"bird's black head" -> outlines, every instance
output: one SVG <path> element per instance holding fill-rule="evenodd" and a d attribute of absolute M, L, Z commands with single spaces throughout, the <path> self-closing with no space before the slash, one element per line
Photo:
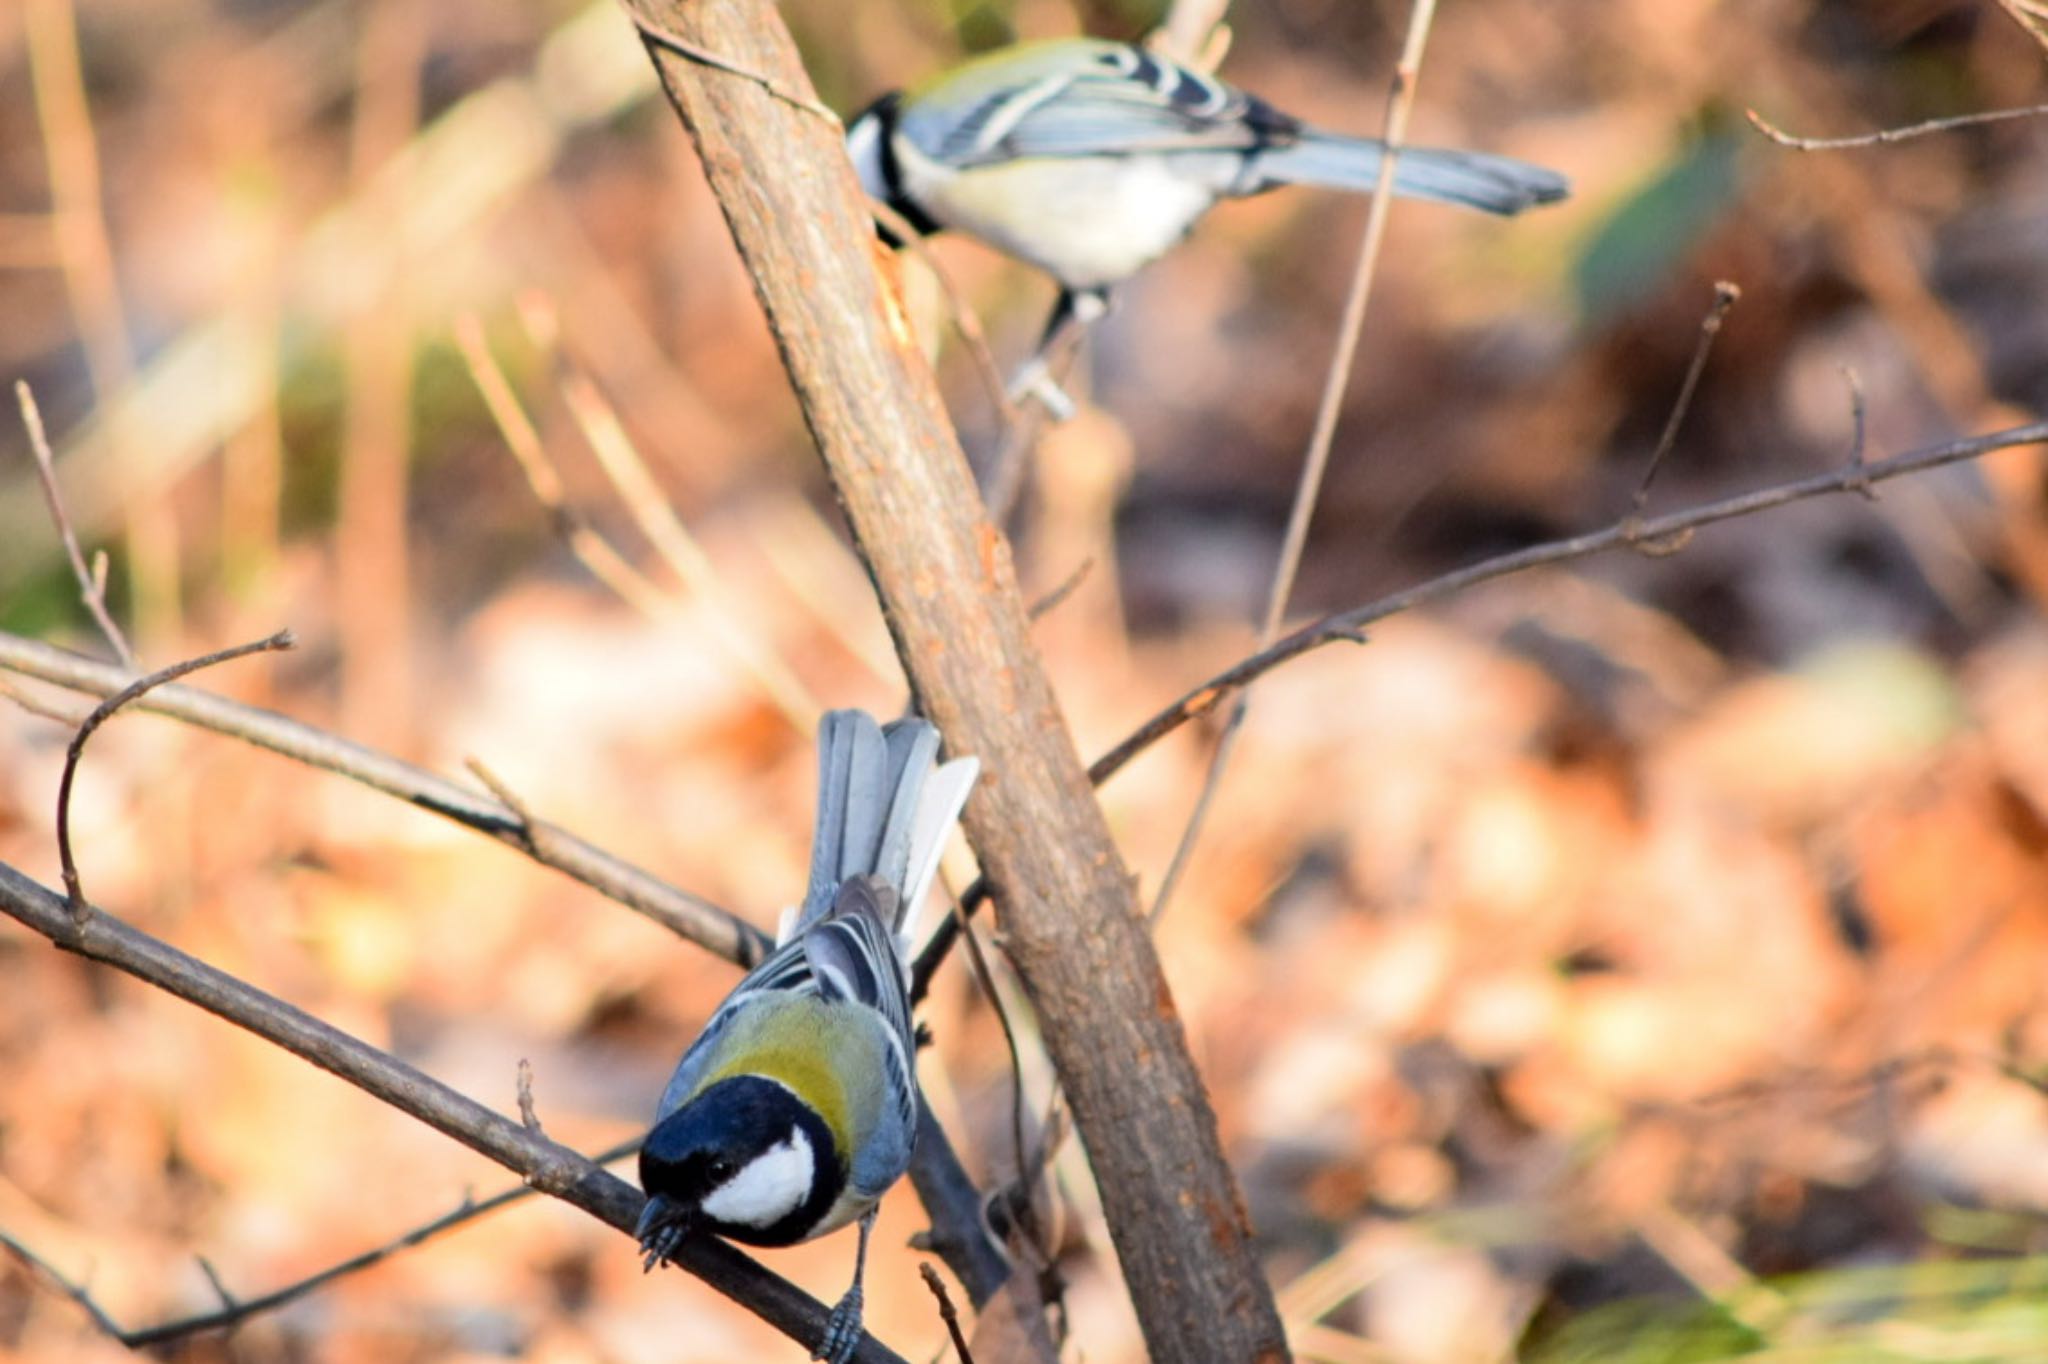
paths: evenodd
<path fill-rule="evenodd" d="M 652 1259 L 665 1257 L 688 1228 L 701 1227 L 725 1237 L 755 1245 L 778 1246 L 801 1242 L 832 1206 L 845 1184 L 844 1162 L 828 1124 L 781 1083 L 746 1074 L 717 1082 L 656 1124 L 640 1152 L 640 1178 L 649 1202 L 638 1229 L 642 1246 Z"/>

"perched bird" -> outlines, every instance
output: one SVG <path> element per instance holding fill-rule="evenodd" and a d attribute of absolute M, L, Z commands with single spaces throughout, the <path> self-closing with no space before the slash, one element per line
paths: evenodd
<path fill-rule="evenodd" d="M 1321 131 L 1279 111 L 1263 100 L 1138 46 L 1089 38 L 1016 45 L 981 56 L 912 90 L 885 95 L 848 126 L 847 147 L 867 191 L 923 234 L 956 228 L 1050 273 L 1063 289 L 1054 327 L 1070 312 L 1100 313 L 1109 290 L 1174 246 L 1217 201 L 1299 183 L 1364 193 L 1374 189 L 1385 149 L 1381 141 Z M 1507 214 L 1563 198 L 1569 186 L 1559 173 L 1480 152 L 1403 147 L 1392 179 L 1395 194 Z"/>
<path fill-rule="evenodd" d="M 800 908 L 787 913 L 776 951 L 740 981 L 681 1059 L 661 1098 L 640 1158 L 641 1183 L 649 1198 L 636 1229 L 648 1270 L 675 1252 L 686 1236 L 701 1230 L 753 1245 L 784 1246 L 810 1240 L 859 1219 L 860 1239 L 852 1285 L 836 1307 L 813 1357 L 844 1364 L 860 1340 L 864 1259 L 878 1199 L 906 1170 L 916 1138 L 917 1114 L 907 946 L 911 919 L 932 880 L 943 845 L 978 773 L 977 759 L 961 758 L 935 768 L 939 732 L 925 720 L 903 719 L 882 727 L 861 711 L 826 714 L 819 733 L 820 780 L 808 886 Z"/>

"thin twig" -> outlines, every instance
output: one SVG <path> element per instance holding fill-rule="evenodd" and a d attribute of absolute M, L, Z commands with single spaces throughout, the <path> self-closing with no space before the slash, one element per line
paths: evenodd
<path fill-rule="evenodd" d="M 1632 515 L 1639 518 L 1647 504 L 1654 478 L 1675 445 L 1707 361 L 1726 316 L 1741 296 L 1741 289 L 1732 282 L 1718 281 L 1715 285 L 1715 296 L 1702 320 L 1696 345 L 1678 394 L 1669 412 L 1658 441 L 1646 465 L 1632 499 Z"/>
<path fill-rule="evenodd" d="M 997 1018 L 1006 1044 L 1012 1080 L 1011 1131 L 1018 1180 L 1023 1180 L 1029 1164 L 1026 1155 L 1027 1142 L 1024 1129 L 1024 1116 L 1027 1104 L 1020 1043 L 1006 1007 L 1001 998 L 992 968 L 975 929 L 964 913 L 956 910 L 956 919 L 966 942 L 973 971 Z"/>
<path fill-rule="evenodd" d="M 1032 602 L 1028 609 L 1029 618 L 1035 622 L 1042 619 L 1063 604 L 1083 583 L 1094 567 L 1095 561 L 1092 556 L 1083 559 L 1071 573 L 1053 588 Z"/>
<path fill-rule="evenodd" d="M 132 671 L 138 667 L 134 653 L 107 608 L 105 597 L 105 556 L 97 556 L 94 566 L 89 567 L 65 508 L 55 470 L 53 456 L 41 415 L 29 384 L 19 379 L 14 388 L 52 520 L 55 524 L 80 589 L 82 601 L 121 664 Z"/>
<path fill-rule="evenodd" d="M 544 1135 L 544 1128 L 538 1117 L 534 1091 L 534 1071 L 529 1059 L 522 1057 L 518 1062 L 516 1072 L 516 1100 L 522 1123 L 528 1131 L 538 1135 Z"/>
<path fill-rule="evenodd" d="M 1847 464 L 1851 471 L 1861 471 L 1866 463 L 1867 421 L 1865 392 L 1859 374 L 1852 366 L 1842 365 L 1841 371 L 1849 396 L 1852 425 L 1852 445 Z M 1868 502 L 1876 502 L 1880 497 L 1865 479 L 1852 486 L 1855 491 Z"/>
<path fill-rule="evenodd" d="M 919 1268 L 924 1281 L 937 1301 L 939 1313 L 946 1327 L 960 1364 L 974 1364 L 973 1357 L 962 1328 L 957 1310 L 941 1277 L 929 1262 L 921 1262 Z"/>
<path fill-rule="evenodd" d="M 526 850 L 538 856 L 540 825 L 523 799 L 501 778 L 480 759 L 470 755 L 463 764 L 517 819 L 517 839 Z"/>
<path fill-rule="evenodd" d="M 551 1141 L 396 1058 L 215 967 L 194 958 L 89 905 L 84 916 L 74 914 L 64 897 L 0 862 L 0 911 L 67 950 L 113 967 L 198 1006 L 285 1049 L 521 1175 L 532 1187 L 575 1205 L 625 1233 L 633 1231 L 645 1202 L 642 1194 L 575 1151 Z M 828 1314 L 823 1306 L 716 1237 L 688 1237 L 671 1259 L 797 1341 L 810 1343 L 820 1339 Z M 870 1364 L 895 1364 L 899 1357 L 868 1336 L 855 1357 Z"/>
<path fill-rule="evenodd" d="M 785 87 L 764 74 L 750 69 L 654 25 L 641 16 L 629 10 L 628 15 L 645 40 L 698 63 L 753 82 L 776 98 L 828 122 L 835 130 L 843 129 L 843 122 L 837 113 L 815 99 Z"/>
<path fill-rule="evenodd" d="M 1533 568 L 1584 558 L 1609 549 L 1659 543 L 1716 522 L 1742 517 L 1802 500 L 1854 490 L 1863 482 L 1876 483 L 1982 457 L 2003 449 L 2048 443 L 2048 423 L 2034 423 L 1907 452 L 1852 469 L 1847 467 L 1773 485 L 1638 522 L 1626 519 L 1599 530 L 1538 544 L 1466 566 L 1365 605 L 1320 617 L 1209 679 L 1154 715 L 1090 766 L 1090 779 L 1099 786 L 1148 748 L 1190 720 L 1208 713 L 1236 690 L 1293 658 L 1339 640 L 1355 641 L 1367 626 L 1403 611 L 1451 596 L 1474 585 Z"/>
<path fill-rule="evenodd" d="M 466 1196 L 457 1207 L 386 1242 L 262 1295 L 243 1299 L 229 1292 L 203 1256 L 198 1261 L 224 1302 L 220 1309 L 137 1328 L 124 1328 L 94 1300 L 86 1287 L 72 1280 L 12 1235 L 0 1230 L 0 1244 L 36 1269 L 85 1311 L 101 1331 L 130 1350 L 153 1347 L 209 1331 L 224 1329 L 287 1305 L 342 1278 L 366 1270 L 397 1254 L 539 1192 L 531 1186 L 520 1182 L 480 1201 Z M 636 1151 L 642 1139 L 636 1138 L 590 1157 L 593 1164 L 604 1165 Z"/>
<path fill-rule="evenodd" d="M 534 819 L 428 770 L 276 713 L 194 688 L 172 685 L 143 696 L 137 707 L 211 730 L 349 779 L 483 833 L 621 903 L 725 959 L 747 968 L 763 960 L 773 945 L 762 931 L 707 899 L 682 890 L 559 826 Z M 125 670 L 34 640 L 0 631 L 0 668 L 78 691 L 109 697 L 134 680 Z"/>
<path fill-rule="evenodd" d="M 1969 127 L 2048 115 L 2048 103 L 2032 106 L 1947 117 L 1861 135 L 1830 138 L 1811 138 L 1792 135 L 1766 119 L 1754 109 L 1745 109 L 1747 120 L 1770 140 L 1782 146 L 1799 151 L 1839 150 L 1900 142 L 1926 135 Z"/>
<path fill-rule="evenodd" d="M 74 916 L 83 917 L 88 911 L 71 842 L 69 826 L 72 787 L 87 739 L 118 710 L 156 687 L 199 670 L 256 653 L 287 650 L 295 646 L 293 636 L 287 628 L 268 637 L 169 665 L 134 681 L 98 705 L 83 721 L 69 745 L 57 792 L 56 837 L 69 906 Z"/>
<path fill-rule="evenodd" d="M 1412 0 L 1403 47 L 1390 85 L 1384 125 L 1385 144 L 1351 282 L 1261 624 L 1258 648 L 1268 648 L 1280 633 L 1301 562 L 1363 330 L 1392 204 L 1394 178 L 1413 108 L 1421 62 L 1436 7 L 1435 0 Z M 1251 692 L 1241 689 L 1211 759 L 1201 788 L 1148 914 L 1154 926 L 1161 919 L 1188 865 L 1249 712 Z"/>

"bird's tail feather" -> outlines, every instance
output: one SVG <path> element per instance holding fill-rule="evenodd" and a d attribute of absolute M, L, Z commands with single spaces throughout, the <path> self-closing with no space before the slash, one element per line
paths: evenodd
<path fill-rule="evenodd" d="M 1564 198 L 1569 190 L 1568 180 L 1556 172 L 1526 162 L 1475 151 L 1406 147 L 1401 151 L 1392 183 L 1396 195 L 1464 206 L 1505 215 Z M 1386 148 L 1380 141 L 1309 131 L 1296 142 L 1262 151 L 1253 167 L 1260 189 L 1293 182 L 1364 193 L 1374 190 Z"/>
<path fill-rule="evenodd" d="M 826 714 L 818 735 L 820 783 L 809 880 L 803 904 L 788 932 L 800 931 L 832 911 L 840 886 L 852 876 L 876 876 L 897 892 L 894 931 L 902 938 L 935 872 L 939 853 L 979 769 L 974 758 L 960 759 L 933 769 L 940 741 L 937 729 L 923 719 L 902 719 L 883 727 L 862 711 L 843 710 Z"/>

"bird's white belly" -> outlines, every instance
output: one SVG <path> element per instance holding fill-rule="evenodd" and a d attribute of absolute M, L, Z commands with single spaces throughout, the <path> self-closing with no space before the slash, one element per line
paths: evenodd
<path fill-rule="evenodd" d="M 1083 289 L 1116 284 L 1176 245 L 1218 195 L 1206 181 L 1206 158 L 1143 156 L 1024 159 L 958 173 L 936 164 L 907 147 L 899 146 L 899 161 L 908 195 L 941 225 L 971 234 L 1054 275 L 1068 288 Z"/>

